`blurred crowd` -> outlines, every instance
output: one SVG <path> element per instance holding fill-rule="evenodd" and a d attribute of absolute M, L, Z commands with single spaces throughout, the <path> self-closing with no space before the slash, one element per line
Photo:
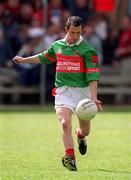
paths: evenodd
<path fill-rule="evenodd" d="M 43 6 L 42 0 L 1 0 L 0 3 L 0 68 L 6 67 L 15 69 L 19 72 L 21 84 L 26 86 L 30 85 L 34 85 L 39 83 L 40 71 L 40 65 L 26 64 L 14 65 L 11 60 L 16 54 L 24 57 L 36 54 L 41 52 L 45 50 L 56 40 L 65 36 L 64 26 L 67 19 L 70 15 L 77 15 L 83 18 L 84 23 L 84 27 L 83 36 L 96 50 L 98 52 L 100 64 L 103 65 L 116 66 L 123 57 L 127 57 L 131 56 L 131 16 L 130 18 L 131 10 L 131 3 L 128 4 L 128 8 L 125 13 L 122 17 L 119 24 L 115 24 L 114 20 L 112 16 L 116 9 L 116 0 L 49 0 L 47 2 L 47 7 Z M 54 64 L 49 70 L 47 66 L 47 76 L 54 72 Z"/>

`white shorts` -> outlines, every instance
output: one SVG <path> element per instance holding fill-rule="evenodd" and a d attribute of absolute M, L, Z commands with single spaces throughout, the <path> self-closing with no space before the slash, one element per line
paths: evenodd
<path fill-rule="evenodd" d="M 77 87 L 65 86 L 61 86 L 63 87 L 60 87 L 56 89 L 55 102 L 55 109 L 56 109 L 60 107 L 66 107 L 72 110 L 72 112 L 74 112 L 79 101 L 83 99 L 88 98 L 90 99 L 91 97 L 90 88 L 88 87 L 81 88 Z"/>

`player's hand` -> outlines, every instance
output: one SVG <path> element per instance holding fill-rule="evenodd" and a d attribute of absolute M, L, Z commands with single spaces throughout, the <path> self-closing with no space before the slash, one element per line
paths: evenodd
<path fill-rule="evenodd" d="M 95 102 L 98 109 L 98 111 L 102 111 L 103 110 L 102 105 L 102 101 L 101 101 L 97 99 L 95 99 L 94 102 Z"/>
<path fill-rule="evenodd" d="M 20 56 L 16 56 L 11 60 L 16 64 L 24 62 L 24 58 Z"/>

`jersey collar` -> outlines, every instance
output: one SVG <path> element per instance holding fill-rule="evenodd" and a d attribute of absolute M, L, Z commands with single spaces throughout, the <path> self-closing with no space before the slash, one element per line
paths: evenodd
<path fill-rule="evenodd" d="M 83 37 L 81 35 L 79 39 L 76 43 L 72 44 L 69 44 L 66 39 L 67 38 L 67 34 L 63 40 L 66 42 L 67 45 L 73 47 L 71 46 L 77 45 L 78 47 L 83 40 Z"/>

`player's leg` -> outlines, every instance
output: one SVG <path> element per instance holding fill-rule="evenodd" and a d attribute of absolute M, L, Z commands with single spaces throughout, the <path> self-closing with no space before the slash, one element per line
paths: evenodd
<path fill-rule="evenodd" d="M 72 136 L 72 126 L 71 122 L 72 112 L 69 108 L 64 107 L 60 107 L 56 109 L 56 113 L 61 125 L 62 136 L 65 149 L 70 149 L 68 148 L 72 149 L 74 148 L 74 144 Z"/>
<path fill-rule="evenodd" d="M 79 119 L 79 127 L 76 131 L 78 146 L 78 148 L 80 152 L 82 155 L 86 154 L 87 150 L 87 146 L 86 139 L 85 137 L 89 135 L 90 131 L 91 122 L 89 121 L 84 121 Z"/>
<path fill-rule="evenodd" d="M 90 132 L 91 123 L 90 119 L 89 121 L 84 121 L 79 119 L 79 127 L 81 135 L 85 137 L 86 136 L 88 136 Z"/>
<path fill-rule="evenodd" d="M 63 107 L 59 107 L 56 109 L 56 113 L 61 125 L 61 129 L 63 141 L 64 146 L 65 150 L 65 155 L 62 159 L 62 161 L 63 165 L 69 169 L 69 170 L 76 171 L 77 169 L 76 170 L 75 158 L 74 147 L 74 143 L 72 135 L 72 125 L 71 120 L 72 116 L 72 112 L 69 108 Z"/>
<path fill-rule="evenodd" d="M 85 137 L 89 135 L 90 131 L 91 122 L 86 120 L 87 121 L 84 121 L 78 118 L 79 122 L 79 127 L 76 131 L 78 146 L 79 150 L 82 155 L 86 154 L 87 150 L 87 146 L 86 139 Z M 76 103 L 78 104 L 80 100 L 88 98 L 89 99 L 91 98 L 91 94 L 90 89 L 89 87 L 84 87 L 86 88 L 80 88 L 78 89 L 80 96 L 80 98 L 78 102 Z"/>

